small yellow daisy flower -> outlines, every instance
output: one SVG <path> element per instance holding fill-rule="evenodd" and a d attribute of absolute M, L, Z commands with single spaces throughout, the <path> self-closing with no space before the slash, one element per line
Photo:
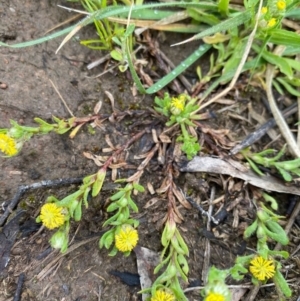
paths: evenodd
<path fill-rule="evenodd" d="M 275 26 L 277 22 L 276 18 L 272 18 L 268 21 L 267 26 L 269 28 L 274 27 Z"/>
<path fill-rule="evenodd" d="M 260 256 L 256 256 L 255 258 L 250 261 L 250 265 L 249 269 L 252 275 L 257 279 L 261 281 L 263 281 L 269 279 L 273 277 L 275 273 L 275 265 L 273 260 L 267 260 Z"/>
<path fill-rule="evenodd" d="M 170 109 L 172 114 L 177 115 L 181 113 L 184 109 L 185 102 L 185 98 L 182 96 L 177 97 L 179 98 L 174 97 L 172 98 L 171 105 L 171 109 Z"/>
<path fill-rule="evenodd" d="M 42 206 L 40 215 L 40 219 L 45 227 L 49 229 L 53 229 L 59 227 L 63 225 L 65 221 L 64 215 L 62 212 L 63 208 L 59 207 L 54 203 L 47 203 Z"/>
<path fill-rule="evenodd" d="M 138 239 L 138 232 L 132 226 L 128 225 L 123 225 L 119 233 L 115 235 L 115 245 L 118 250 L 122 252 L 125 252 L 130 251 L 137 245 Z"/>
<path fill-rule="evenodd" d="M 221 294 L 210 292 L 212 293 L 209 293 L 205 299 L 205 301 L 225 301 L 225 296 Z"/>
<path fill-rule="evenodd" d="M 268 8 L 266 7 L 262 7 L 261 12 L 261 14 L 266 14 L 268 12 Z"/>
<path fill-rule="evenodd" d="M 151 299 L 150 301 L 175 301 L 175 299 L 174 295 L 163 290 L 157 290 L 154 295 Z"/>
<path fill-rule="evenodd" d="M 0 151 L 4 153 L 6 155 L 11 157 L 12 156 L 16 155 L 18 152 L 17 146 L 15 140 L 6 134 L 2 133 L 0 133 Z"/>
<path fill-rule="evenodd" d="M 283 0 L 278 0 L 276 5 L 277 5 L 278 10 L 285 10 L 286 6 L 286 2 Z"/>

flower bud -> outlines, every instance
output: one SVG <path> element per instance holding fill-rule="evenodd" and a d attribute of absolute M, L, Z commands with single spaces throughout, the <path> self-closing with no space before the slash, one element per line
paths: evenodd
<path fill-rule="evenodd" d="M 67 249 L 68 239 L 67 235 L 65 232 L 65 231 L 60 230 L 53 234 L 53 235 L 50 240 L 50 243 L 53 248 L 57 249 L 61 249 L 61 252 L 63 252 Z"/>
<path fill-rule="evenodd" d="M 127 206 L 128 204 L 128 200 L 124 197 L 122 198 L 118 201 L 116 202 L 121 208 L 122 206 L 122 208 Z"/>

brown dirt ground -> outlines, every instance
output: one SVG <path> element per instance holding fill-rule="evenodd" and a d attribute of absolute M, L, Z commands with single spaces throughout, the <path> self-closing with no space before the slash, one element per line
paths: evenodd
<path fill-rule="evenodd" d="M 100 78 L 94 77 L 103 71 L 103 64 L 90 72 L 86 69 L 87 64 L 101 57 L 103 53 L 87 49 L 79 44 L 77 40 L 91 37 L 95 33 L 91 27 L 81 31 L 56 55 L 55 51 L 60 44 L 61 38 L 28 48 L 22 49 L 0 48 L 0 83 L 7 85 L 7 89 L 0 89 L 0 127 L 9 127 L 9 120 L 13 119 L 24 125 L 34 125 L 33 118 L 37 116 L 50 122 L 52 115 L 68 118 L 69 114 L 49 81 L 51 79 L 55 84 L 75 116 L 85 116 L 91 113 L 94 106 L 99 100 L 103 100 L 103 107 L 100 113 L 111 113 L 111 106 L 104 92 L 108 91 L 113 94 L 118 109 L 123 110 L 134 107 L 143 109 L 152 104 L 152 97 L 133 96 L 130 89 L 131 85 L 127 75 L 114 71 Z M 19 236 L 12 250 L 11 259 L 7 268 L 1 276 L 0 291 L 0 300 L 12 300 L 19 274 L 24 270 L 26 278 L 23 289 L 22 300 L 33 300 L 88 301 L 99 300 L 99 291 L 103 301 L 122 300 L 140 300 L 138 293 L 139 288 L 130 288 L 109 274 L 110 269 L 137 273 L 135 254 L 125 258 L 120 255 L 109 257 L 107 250 L 98 250 L 98 238 L 74 250 L 52 265 L 47 275 L 40 276 L 41 271 L 59 254 L 54 251 L 43 257 L 44 252 L 49 250 L 48 240 L 51 234 L 47 231 L 42 231 L 39 235 Z M 103 148 L 108 147 L 103 137 L 108 134 L 114 143 L 122 144 L 128 140 L 136 129 L 132 133 L 127 125 L 137 121 L 132 118 L 127 118 L 121 123 L 105 122 L 103 127 L 92 136 L 85 127 L 72 141 L 68 136 L 51 134 L 32 138 L 24 147 L 20 155 L 14 158 L 6 159 L 0 158 L 0 204 L 5 204 L 12 198 L 19 185 L 31 184 L 39 181 L 70 177 L 81 177 L 97 171 L 97 166 L 81 154 L 85 151 L 99 154 Z M 0 39 L 9 43 L 15 43 L 30 40 L 44 35 L 47 30 L 70 17 L 70 13 L 57 7 L 57 4 L 67 4 L 61 1 L 11 0 L 0 3 Z M 249 202 L 245 197 L 229 214 L 228 219 L 213 231 L 217 239 L 211 240 L 211 264 L 225 268 L 234 262 L 236 254 L 243 244 L 242 236 L 243 228 L 253 219 L 253 211 Z M 205 246 L 205 221 L 196 211 L 179 208 L 185 220 L 180 226 L 181 231 L 189 246 L 191 252 L 189 260 L 191 271 L 189 275 L 190 282 L 201 279 Z M 166 202 L 162 201 L 146 210 L 142 208 L 152 196 L 146 193 L 137 196 L 136 201 L 140 209 L 140 245 L 158 252 L 161 251 L 159 222 L 166 212 Z M 107 178 L 102 195 L 92 201 L 79 225 L 73 225 L 71 236 L 75 235 L 74 244 L 97 235 L 106 216 L 103 210 L 103 204 L 113 192 Z M 217 185 L 217 197 L 224 194 L 223 187 L 229 178 L 216 176 L 210 178 L 197 175 L 181 174 L 176 180 L 177 185 L 187 191 L 193 189 L 202 202 L 208 199 L 209 192 L 208 186 Z M 238 139 L 255 128 L 255 124 L 248 122 L 245 110 L 246 104 L 242 103 L 230 117 L 226 115 L 205 123 L 206 127 L 231 129 L 232 139 Z M 66 187 L 43 189 L 28 192 L 22 198 L 20 205 L 26 212 L 25 222 L 34 218 L 48 195 L 62 197 L 75 190 L 77 185 Z M 157 189 L 163 177 L 163 170 L 154 159 L 142 179 L 142 183 L 145 187 L 148 181 Z M 279 300 L 274 288 L 263 288 L 256 300 Z M 142 153 L 143 143 L 138 143 L 130 149 L 131 162 L 137 166 L 140 160 L 132 160 L 132 155 Z M 298 256 L 286 263 L 293 266 L 290 272 L 296 280 L 299 274 Z M 241 182 L 231 180 L 232 187 L 230 192 L 241 191 Z M 176 63 L 181 59 L 175 49 L 170 51 L 169 57 Z M 187 293 L 189 300 L 202 300 L 198 292 Z M 297 247 L 297 227 L 292 232 L 292 246 Z M 122 177 L 132 174 L 132 171 L 122 171 Z M 236 119 L 236 115 L 244 115 L 246 119 L 241 120 Z M 208 134 L 201 137 L 203 143 L 209 139 Z M 227 201 L 233 201 L 235 195 L 231 194 Z M 239 216 L 238 223 L 233 226 L 233 220 Z M 257 112 L 261 110 L 260 104 L 256 103 Z M 243 95 L 240 99 L 246 99 L 252 97 Z M 188 50 L 180 51 L 182 57 Z M 167 49 L 170 43 L 166 43 L 163 49 Z M 205 151 L 213 153 L 209 146 Z M 179 39 L 173 35 L 170 39 Z"/>

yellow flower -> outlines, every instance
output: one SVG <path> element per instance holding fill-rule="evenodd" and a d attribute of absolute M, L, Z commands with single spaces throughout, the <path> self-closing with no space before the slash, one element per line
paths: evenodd
<path fill-rule="evenodd" d="M 48 203 L 43 205 L 41 209 L 40 220 L 42 221 L 43 225 L 49 229 L 53 229 L 59 227 L 64 224 L 65 220 L 64 215 L 62 212 L 63 208 L 59 207 L 54 203 Z"/>
<path fill-rule="evenodd" d="M 175 299 L 174 295 L 163 290 L 157 290 L 154 295 L 151 299 L 150 301 L 175 301 Z"/>
<path fill-rule="evenodd" d="M 252 275 L 257 279 L 261 281 L 263 281 L 269 279 L 273 277 L 275 273 L 275 265 L 273 260 L 267 260 L 260 256 L 256 256 L 255 258 L 250 261 L 250 265 L 249 269 Z"/>
<path fill-rule="evenodd" d="M 206 296 L 205 301 L 225 301 L 225 296 L 221 294 L 210 292 L 212 293 L 210 293 Z"/>
<path fill-rule="evenodd" d="M 261 14 L 266 14 L 268 12 L 268 8 L 266 7 L 262 7 L 261 12 Z"/>
<path fill-rule="evenodd" d="M 0 133 L 0 151 L 7 155 L 7 156 L 11 156 L 9 157 L 16 155 L 18 152 L 17 146 L 15 140 L 6 134 L 2 133 Z"/>
<path fill-rule="evenodd" d="M 171 110 L 170 108 L 171 113 L 175 115 L 179 115 L 184 109 L 185 101 L 185 97 L 182 95 L 177 98 L 175 97 L 172 98 L 171 105 Z"/>
<path fill-rule="evenodd" d="M 283 0 L 278 0 L 276 5 L 277 5 L 278 10 L 285 10 L 286 6 L 286 2 Z"/>
<path fill-rule="evenodd" d="M 267 26 L 267 27 L 271 28 L 269 27 L 274 27 L 275 26 L 277 22 L 276 18 L 272 18 L 268 21 Z"/>
<path fill-rule="evenodd" d="M 137 245 L 138 239 L 138 232 L 132 226 L 128 225 L 123 225 L 119 233 L 115 235 L 115 245 L 118 250 L 122 252 L 125 252 L 130 251 Z"/>

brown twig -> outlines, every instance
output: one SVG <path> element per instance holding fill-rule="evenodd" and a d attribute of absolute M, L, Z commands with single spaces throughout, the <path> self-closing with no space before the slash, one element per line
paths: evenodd
<path fill-rule="evenodd" d="M 21 294 L 23 285 L 25 278 L 25 274 L 23 273 L 22 272 L 19 276 L 16 290 L 14 296 L 13 301 L 20 301 L 21 299 Z"/>
<path fill-rule="evenodd" d="M 235 155 L 236 154 L 243 149 L 250 146 L 263 137 L 268 131 L 269 130 L 276 125 L 276 122 L 274 118 L 272 118 L 256 130 L 250 134 L 241 142 L 232 149 L 229 154 L 231 155 Z M 293 114 L 298 110 L 297 108 L 298 104 L 294 103 L 286 109 L 281 113 L 285 118 Z"/>
<path fill-rule="evenodd" d="M 9 203 L 5 211 L 2 215 L 0 219 L 0 226 L 2 226 L 3 225 L 10 214 L 18 204 L 21 198 L 25 192 L 35 189 L 52 187 L 64 185 L 73 184 L 82 182 L 83 177 L 78 177 L 80 178 L 70 178 L 64 179 L 50 180 L 46 180 L 28 185 L 23 185 L 19 186 L 17 191 L 13 198 Z"/>

